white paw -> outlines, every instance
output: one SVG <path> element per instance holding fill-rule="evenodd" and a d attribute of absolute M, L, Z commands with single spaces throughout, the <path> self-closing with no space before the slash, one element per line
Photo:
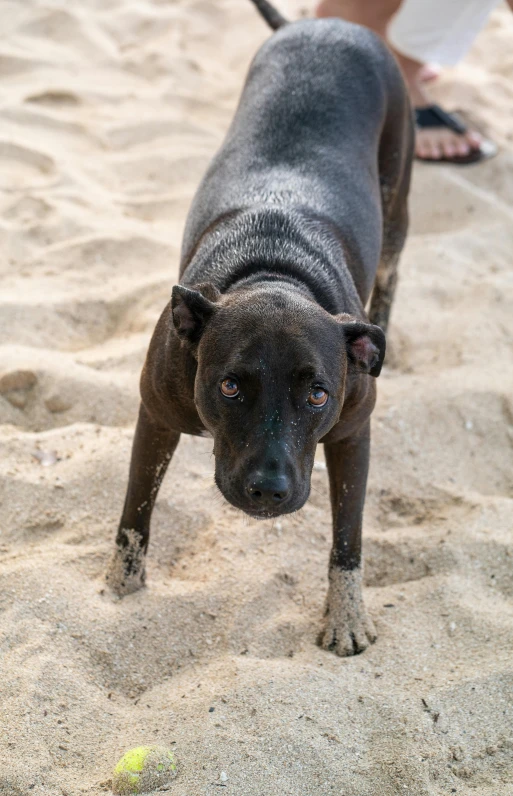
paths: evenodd
<path fill-rule="evenodd" d="M 145 558 L 144 553 L 139 547 L 134 544 L 124 548 L 116 548 L 113 556 L 108 566 L 105 577 L 107 585 L 120 597 L 135 592 L 144 586 L 145 582 Z"/>
<path fill-rule="evenodd" d="M 351 656 L 364 651 L 377 638 L 374 626 L 372 621 L 366 612 L 362 596 L 362 578 L 361 569 L 347 570 L 332 568 L 329 574 L 329 585 L 324 622 L 324 626 L 319 638 L 319 643 L 322 648 L 334 652 L 340 656 Z"/>

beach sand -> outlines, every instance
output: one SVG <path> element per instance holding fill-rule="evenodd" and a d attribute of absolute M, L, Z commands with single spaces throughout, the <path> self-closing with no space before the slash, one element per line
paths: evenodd
<path fill-rule="evenodd" d="M 373 420 L 373 452 L 365 521 L 365 598 L 380 638 L 361 656 L 341 660 L 315 646 L 326 588 L 331 531 L 326 471 L 319 450 L 310 502 L 299 514 L 274 522 L 248 522 L 219 498 L 213 486 L 212 442 L 183 436 L 157 501 L 148 560 L 148 588 L 119 601 L 104 586 L 104 575 L 123 501 L 138 400 L 138 379 L 151 332 L 177 278 L 178 253 L 185 216 L 196 185 L 228 126 L 252 55 L 270 34 L 249 3 L 236 0 L 2 2 L 0 157 L 3 177 L 0 195 L 0 460 L 2 499 L 0 553 L 0 793 L 10 796 L 99 796 L 108 792 L 112 768 L 127 747 L 161 743 L 175 748 L 181 771 L 169 791 L 177 796 L 318 796 L 447 796 L 512 796 L 513 792 L 513 388 L 513 252 L 513 16 L 500 7 L 465 61 L 434 88 L 447 105 L 473 110 L 502 148 L 497 159 L 473 168 L 415 166 L 411 232 L 402 263 L 385 367 Z M 300 5 L 289 0 L 279 6 L 292 17 L 301 14 Z"/>

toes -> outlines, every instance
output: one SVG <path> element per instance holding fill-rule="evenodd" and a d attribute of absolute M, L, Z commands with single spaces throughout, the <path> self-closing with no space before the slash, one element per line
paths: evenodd
<path fill-rule="evenodd" d="M 431 144 L 430 139 L 426 136 L 424 132 L 417 131 L 415 143 L 415 148 L 416 154 L 419 158 L 427 160 L 431 158 Z"/>
<path fill-rule="evenodd" d="M 442 151 L 438 141 L 424 131 L 417 133 L 415 149 L 418 157 L 425 160 L 438 160 L 442 155 Z"/>
<path fill-rule="evenodd" d="M 365 632 L 363 631 L 358 631 L 354 633 L 351 633 L 351 637 L 353 652 L 353 654 L 358 654 L 364 651 L 369 646 L 370 642 Z"/>
<path fill-rule="evenodd" d="M 336 651 L 338 645 L 336 629 L 332 631 L 327 633 L 325 648 L 329 651 Z"/>
<path fill-rule="evenodd" d="M 337 634 L 335 629 L 328 627 L 320 632 L 317 641 L 318 646 L 325 650 L 332 652 L 336 651 L 337 643 Z"/>
<path fill-rule="evenodd" d="M 360 629 L 353 632 L 347 633 L 336 646 L 335 651 L 340 657 L 347 657 L 360 654 L 368 648 L 372 642 L 363 629 Z"/>
<path fill-rule="evenodd" d="M 445 158 L 454 158 L 457 154 L 457 147 L 453 141 L 447 141 L 443 147 L 443 154 Z"/>
<path fill-rule="evenodd" d="M 349 657 L 357 654 L 361 651 L 358 646 L 354 634 L 350 633 L 345 634 L 343 638 L 335 650 L 337 655 L 341 657 Z"/>
<path fill-rule="evenodd" d="M 474 131 L 468 131 L 465 136 L 465 138 L 471 148 L 475 149 L 479 149 L 483 141 L 482 136 L 478 133 Z"/>
<path fill-rule="evenodd" d="M 473 131 L 469 131 L 464 135 L 459 135 L 455 134 L 451 131 L 444 129 L 433 128 L 426 130 L 417 130 L 415 149 L 417 157 L 424 160 L 433 160 L 450 159 L 458 157 L 466 157 L 472 150 L 479 149 L 483 141 L 482 137 L 477 133 Z"/>
<path fill-rule="evenodd" d="M 350 657 L 361 653 L 367 649 L 377 638 L 372 622 L 369 620 L 365 627 L 361 627 L 351 631 L 338 632 L 336 628 L 329 628 L 322 632 L 318 639 L 319 646 L 328 651 L 333 652 L 340 657 Z"/>
<path fill-rule="evenodd" d="M 465 156 L 469 154 L 470 150 L 470 146 L 468 142 L 465 138 L 459 138 L 455 143 L 455 148 L 457 156 Z"/>
<path fill-rule="evenodd" d="M 330 652 L 334 652 L 338 657 L 348 657 L 357 654 L 358 650 L 356 650 L 351 634 L 345 633 L 339 635 L 335 629 L 326 630 L 323 635 L 320 646 L 324 649 Z"/>

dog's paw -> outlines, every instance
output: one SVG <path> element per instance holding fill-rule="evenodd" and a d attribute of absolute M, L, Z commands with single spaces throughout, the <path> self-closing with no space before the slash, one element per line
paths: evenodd
<path fill-rule="evenodd" d="M 361 653 L 377 638 L 374 626 L 372 621 L 366 612 L 362 596 L 362 582 L 361 569 L 347 570 L 332 568 L 329 574 L 329 583 L 324 622 L 324 626 L 317 641 L 321 647 L 343 657 Z"/>
<path fill-rule="evenodd" d="M 105 576 L 106 583 L 113 592 L 120 597 L 130 594 L 142 588 L 145 584 L 145 570 L 144 553 L 139 549 L 135 551 L 132 546 L 127 548 L 116 548 L 113 556 L 108 566 Z"/>
<path fill-rule="evenodd" d="M 356 655 L 362 652 L 375 641 L 377 637 L 372 620 L 367 615 L 364 609 L 362 611 L 353 613 L 342 621 L 338 622 L 328 615 L 325 621 L 325 625 L 319 637 L 319 644 L 323 649 L 334 652 L 341 657 Z"/>

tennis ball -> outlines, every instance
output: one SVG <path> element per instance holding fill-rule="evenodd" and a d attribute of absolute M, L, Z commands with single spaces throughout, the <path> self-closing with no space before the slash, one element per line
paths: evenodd
<path fill-rule="evenodd" d="M 150 792 L 169 784 L 170 780 L 176 775 L 177 769 L 174 756 L 172 751 L 160 746 L 142 746 L 127 751 L 116 766 L 113 773 L 112 786 L 113 793 L 122 796 L 129 794 L 140 794 Z"/>

